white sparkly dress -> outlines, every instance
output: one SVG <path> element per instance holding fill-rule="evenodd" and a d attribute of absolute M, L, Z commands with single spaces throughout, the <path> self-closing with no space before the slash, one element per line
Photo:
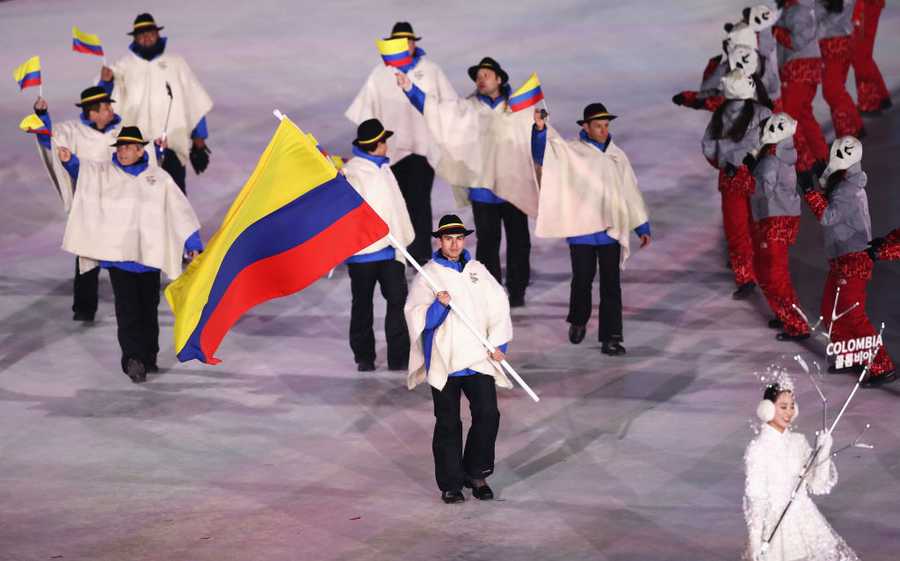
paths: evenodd
<path fill-rule="evenodd" d="M 858 556 L 831 527 L 808 495 L 827 495 L 837 482 L 838 476 L 833 461 L 820 458 L 798 493 L 773 539 L 765 556 L 761 555 L 763 541 L 768 537 L 787 503 L 812 450 L 804 435 L 787 430 L 783 433 L 764 423 L 759 434 L 750 442 L 745 453 L 746 482 L 743 506 L 749 537 L 743 560 L 751 561 L 859 561 Z"/>

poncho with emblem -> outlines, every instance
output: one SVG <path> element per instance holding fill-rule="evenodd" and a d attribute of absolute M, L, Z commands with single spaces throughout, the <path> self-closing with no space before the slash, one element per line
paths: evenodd
<path fill-rule="evenodd" d="M 407 208 L 395 177 L 389 166 L 385 164 L 380 166 L 369 160 L 359 157 L 353 157 L 340 169 L 348 181 L 389 227 L 390 232 L 404 248 L 414 240 L 414 232 Z M 355 255 L 361 255 L 377 252 L 391 245 L 387 236 L 360 251 Z M 405 260 L 398 250 L 395 254 L 397 260 L 405 264 Z"/>
<path fill-rule="evenodd" d="M 536 236 L 550 238 L 564 238 L 604 231 L 621 245 L 622 266 L 629 255 L 629 236 L 634 229 L 648 221 L 648 213 L 630 162 L 625 153 L 611 139 L 605 152 L 581 139 L 564 140 L 552 127 L 548 127 L 547 140 L 541 172 L 540 202 L 535 231 Z"/>
<path fill-rule="evenodd" d="M 63 240 L 62 249 L 81 257 L 82 261 L 131 261 L 162 270 L 170 280 L 179 276 L 182 270 L 182 259 L 185 241 L 201 227 L 189 202 L 166 171 L 158 167 L 150 167 L 136 176 L 131 175 L 110 162 L 102 163 L 82 161 Z M 89 270 L 93 266 L 86 266 L 81 270 Z"/>
<path fill-rule="evenodd" d="M 437 390 L 442 390 L 450 373 L 468 368 L 494 377 L 497 386 L 508 388 L 513 387 L 499 364 L 489 359 L 486 348 L 452 310 L 434 333 L 429 366 L 426 372 L 423 340 L 427 311 L 437 297 L 420 273 L 412 283 L 404 310 L 412 344 L 410 351 L 407 385 L 409 390 L 426 381 Z M 437 286 L 451 295 L 451 307 L 459 308 L 494 347 L 511 341 L 513 334 L 507 293 L 480 262 L 473 260 L 467 261 L 461 273 L 431 260 L 423 268 Z"/>

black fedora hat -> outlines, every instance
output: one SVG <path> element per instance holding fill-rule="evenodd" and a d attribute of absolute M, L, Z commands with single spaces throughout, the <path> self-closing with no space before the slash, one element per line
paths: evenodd
<path fill-rule="evenodd" d="M 475 82 L 478 70 L 484 68 L 494 71 L 501 79 L 501 86 L 507 83 L 509 78 L 508 75 L 494 59 L 490 57 L 484 57 L 477 65 L 469 67 L 468 74 L 473 81 Z"/>
<path fill-rule="evenodd" d="M 127 126 L 122 128 L 118 135 L 115 143 L 110 146 L 115 147 L 130 144 L 137 144 L 146 145 L 150 143 L 144 140 L 141 132 L 139 128 L 135 126 Z"/>
<path fill-rule="evenodd" d="M 432 237 L 439 238 L 444 235 L 453 235 L 460 234 L 467 236 L 475 232 L 474 230 L 466 229 L 464 224 L 461 218 L 453 214 L 445 215 L 440 219 L 438 227 L 436 231 L 432 232 Z"/>
<path fill-rule="evenodd" d="M 599 103 L 592 103 L 585 107 L 583 114 L 583 119 L 576 122 L 580 125 L 593 120 L 613 120 L 617 118 L 617 115 L 610 114 L 607 110 L 604 104 L 597 102 Z"/>
<path fill-rule="evenodd" d="M 98 86 L 92 86 L 82 91 L 80 102 L 74 104 L 79 108 L 89 104 L 104 102 L 113 103 L 114 101 L 106 91 L 106 90 Z"/>
<path fill-rule="evenodd" d="M 152 30 L 159 31 L 165 28 L 162 26 L 157 26 L 155 21 L 152 15 L 148 13 L 142 13 L 135 17 L 133 24 L 133 30 L 126 34 L 133 36 L 139 33 Z"/>
<path fill-rule="evenodd" d="M 372 147 L 380 141 L 389 139 L 393 134 L 393 131 L 385 130 L 381 122 L 377 119 L 372 118 L 362 122 L 358 127 L 357 132 L 357 138 L 351 142 L 353 145 L 364 149 Z"/>
<path fill-rule="evenodd" d="M 384 39 L 386 40 L 402 38 L 407 39 L 411 39 L 417 41 L 421 40 L 423 38 L 416 36 L 410 23 L 402 21 L 396 23 L 393 27 L 390 36 Z"/>

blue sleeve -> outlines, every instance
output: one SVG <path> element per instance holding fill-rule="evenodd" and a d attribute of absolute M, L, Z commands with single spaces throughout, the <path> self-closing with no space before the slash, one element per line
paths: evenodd
<path fill-rule="evenodd" d="M 208 132 L 206 120 L 205 116 L 203 116 L 198 123 L 194 129 L 191 134 L 191 138 L 197 138 L 208 139 Z"/>
<path fill-rule="evenodd" d="M 543 160 L 546 146 L 547 132 L 547 126 L 542 130 L 538 131 L 535 124 L 532 128 L 531 146 L 532 156 L 536 165 L 543 165 Z"/>
<path fill-rule="evenodd" d="M 38 141 L 42 147 L 47 150 L 51 150 L 51 140 L 50 135 L 38 134 L 34 136 L 36 136 Z M 50 113 L 46 111 L 38 114 L 48 131 L 52 131 L 52 122 L 49 114 Z"/>
<path fill-rule="evenodd" d="M 203 251 L 203 244 L 199 234 L 199 231 L 195 231 L 185 242 L 184 247 L 186 252 L 195 251 Z"/>
<path fill-rule="evenodd" d="M 634 230 L 637 236 L 651 235 L 651 231 L 649 221 L 647 221 L 639 226 Z"/>
<path fill-rule="evenodd" d="M 76 154 L 72 153 L 70 158 L 68 162 L 62 162 L 62 164 L 70 176 L 73 181 L 77 183 L 80 167 L 80 162 Z"/>
<path fill-rule="evenodd" d="M 497 346 L 498 349 L 505 354 L 506 354 L 508 349 L 509 344 L 508 342 Z"/>
<path fill-rule="evenodd" d="M 97 84 L 97 86 L 105 90 L 108 95 L 111 95 L 113 90 L 114 82 L 113 80 L 107 81 L 100 79 Z"/>
<path fill-rule="evenodd" d="M 413 84 L 411 89 L 408 92 L 404 92 L 407 97 L 414 106 L 420 113 L 424 113 L 425 98 L 426 94 L 414 84 Z"/>
<path fill-rule="evenodd" d="M 450 309 L 442 304 L 436 298 L 427 311 L 425 327 L 426 330 L 434 330 L 442 324 L 446 318 Z"/>

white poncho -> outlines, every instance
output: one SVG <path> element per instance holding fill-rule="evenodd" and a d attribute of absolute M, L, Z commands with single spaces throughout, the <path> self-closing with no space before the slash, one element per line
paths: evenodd
<path fill-rule="evenodd" d="M 163 134 L 170 99 L 167 94 L 166 83 L 170 85 L 173 92 L 171 113 L 166 131 L 169 148 L 176 153 L 183 166 L 187 163 L 192 142 L 190 136 L 197 123 L 213 108 L 213 102 L 188 65 L 182 57 L 167 52 L 150 61 L 131 53 L 122 58 L 111 67 L 115 77 L 112 98 L 116 100 L 115 108 L 126 126 L 138 126 L 146 139 L 157 139 Z"/>
<path fill-rule="evenodd" d="M 410 353 L 407 387 L 411 389 L 425 381 L 438 390 L 443 389 L 450 373 L 468 368 L 494 377 L 497 386 L 508 388 L 513 387 L 499 364 L 489 359 L 486 349 L 452 310 L 435 332 L 432 342 L 429 368 L 426 374 L 423 346 L 423 335 L 427 311 L 437 297 L 420 273 L 412 282 L 405 306 L 405 315 L 412 343 Z M 466 263 L 462 273 L 431 260 L 423 268 L 439 287 L 450 294 L 452 307 L 459 307 L 494 347 L 512 341 L 513 334 L 507 293 L 481 263 L 473 260 Z"/>
<path fill-rule="evenodd" d="M 340 169 L 348 181 L 389 227 L 390 232 L 405 249 L 414 240 L 414 232 L 405 202 L 395 177 L 388 165 L 379 166 L 373 162 L 361 157 L 353 157 Z M 356 255 L 366 254 L 379 251 L 391 245 L 387 236 L 360 251 Z M 395 251 L 396 259 L 405 265 L 405 259 L 400 251 Z"/>
<path fill-rule="evenodd" d="M 132 261 L 162 270 L 171 280 L 180 275 L 185 241 L 201 227 L 192 207 L 167 172 L 158 167 L 149 167 L 137 176 L 131 175 L 112 163 L 98 163 L 82 161 L 61 249 L 82 257 L 83 271 L 97 265 L 83 261 Z"/>
<path fill-rule="evenodd" d="M 535 233 L 539 237 L 560 238 L 584 235 L 604 231 L 622 246 L 622 265 L 629 254 L 629 236 L 634 229 L 648 221 L 648 213 L 630 162 L 624 152 L 610 140 L 605 153 L 582 139 L 565 140 L 553 129 L 548 127 L 547 140 L 541 173 L 540 201 Z"/>

